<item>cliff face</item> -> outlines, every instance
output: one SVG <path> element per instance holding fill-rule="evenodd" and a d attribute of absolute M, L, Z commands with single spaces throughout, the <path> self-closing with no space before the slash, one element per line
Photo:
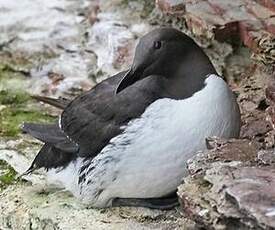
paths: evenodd
<path fill-rule="evenodd" d="M 156 7 L 143 0 L 113 1 L 109 2 L 84 0 L 75 2 L 65 0 L 59 1 L 9 1 L 1 1 L 0 19 L 0 229 L 193 229 L 197 227 L 203 227 L 207 229 L 273 229 L 275 225 L 274 163 L 275 79 L 274 73 L 275 57 L 274 19 L 275 15 L 274 1 L 270 0 L 260 1 L 239 0 L 235 1 L 156 0 Z M 133 55 L 133 49 L 138 38 L 151 29 L 160 25 L 171 25 L 182 30 L 194 38 L 204 49 L 221 75 L 225 78 L 237 96 L 242 115 L 241 140 L 222 140 L 209 137 L 208 144 L 209 150 L 198 155 L 187 164 L 190 174 L 179 188 L 178 194 L 182 207 L 169 212 L 155 211 L 139 208 L 119 208 L 104 210 L 90 209 L 77 202 L 69 193 L 46 186 L 43 171 L 31 176 L 20 178 L 16 177 L 26 170 L 41 144 L 19 132 L 19 125 L 23 120 L 48 122 L 56 119 L 61 112 L 52 108 L 35 102 L 29 97 L 29 93 L 50 96 L 65 96 L 70 98 L 84 91 L 110 75 L 128 67 Z"/>

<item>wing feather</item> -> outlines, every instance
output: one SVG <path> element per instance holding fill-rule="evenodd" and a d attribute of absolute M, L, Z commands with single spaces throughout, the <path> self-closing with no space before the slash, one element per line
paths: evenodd
<path fill-rule="evenodd" d="M 138 82 L 116 95 L 115 93 L 117 85 L 121 80 L 125 73 L 126 72 L 122 72 L 102 82 L 89 91 L 81 95 L 72 101 L 64 110 L 61 116 L 61 126 L 63 131 L 74 141 L 79 144 L 80 148 L 78 155 L 84 157 L 93 157 L 97 155 L 111 139 L 122 132 L 121 127 L 126 125 L 131 119 L 138 118 L 143 113 L 147 106 L 156 100 L 161 97 L 160 89 L 156 87 L 160 85 L 155 83 L 162 78 L 158 76 L 154 76 L 148 77 L 143 80 Z"/>

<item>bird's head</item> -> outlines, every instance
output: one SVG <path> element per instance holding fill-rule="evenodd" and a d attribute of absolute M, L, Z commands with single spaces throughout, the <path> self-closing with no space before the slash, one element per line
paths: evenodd
<path fill-rule="evenodd" d="M 119 84 L 116 93 L 118 93 L 132 84 L 151 75 L 158 75 L 170 78 L 176 77 L 180 74 L 184 73 L 188 74 L 191 70 L 196 73 L 196 68 L 201 69 L 202 66 L 208 68 L 207 72 L 215 72 L 214 68 L 208 58 L 197 44 L 190 37 L 178 30 L 171 28 L 158 28 L 148 33 L 142 37 L 137 45 L 133 62 L 131 67 L 127 72 Z M 194 67 L 189 65 L 193 63 Z M 198 61 L 198 65 L 194 64 Z"/>

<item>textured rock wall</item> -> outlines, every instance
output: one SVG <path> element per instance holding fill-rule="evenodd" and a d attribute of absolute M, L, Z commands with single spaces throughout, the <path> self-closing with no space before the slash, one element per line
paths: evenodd
<path fill-rule="evenodd" d="M 156 0 L 156 3 L 161 10 L 166 14 L 171 14 L 180 17 L 184 17 L 187 27 L 196 35 L 206 37 L 209 39 L 215 39 L 219 41 L 226 41 L 230 40 L 233 42 L 239 40 L 253 51 L 257 55 L 259 59 L 267 64 L 275 63 L 274 45 L 275 25 L 274 15 L 275 17 L 274 2 L 273 0 L 265 1 L 241 0 L 232 1 L 228 0 L 221 1 L 217 0 L 201 0 L 203 1 L 189 0 L 184 1 L 176 0 Z"/>

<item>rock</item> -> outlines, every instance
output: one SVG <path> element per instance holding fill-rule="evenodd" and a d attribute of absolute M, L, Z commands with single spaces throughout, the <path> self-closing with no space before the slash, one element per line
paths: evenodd
<path fill-rule="evenodd" d="M 1 21 L 0 25 L 1 37 L 5 36 L 10 37 L 15 37 L 12 43 L 10 43 L 8 48 L 16 52 L 20 51 L 26 54 L 32 54 L 38 52 L 51 52 L 51 49 L 55 49 L 55 45 L 61 41 L 65 42 L 75 42 L 79 39 L 80 33 L 80 26 L 79 21 L 83 20 L 84 16 L 79 16 L 78 12 L 82 10 L 89 1 L 83 0 L 77 3 L 74 3 L 66 0 L 46 2 L 40 1 L 33 2 L 28 0 L 24 0 L 19 3 L 16 1 L 3 0 L 0 4 L 1 9 L 6 9 L 1 12 Z"/>
<path fill-rule="evenodd" d="M 269 148 L 274 146 L 273 130 L 270 122 L 266 120 L 266 110 L 268 106 L 265 94 L 265 88 L 269 83 L 271 79 L 271 75 L 265 68 L 260 65 L 251 64 L 251 65 L 247 67 L 241 75 L 240 77 L 241 79 L 239 84 L 235 89 L 238 94 L 238 100 L 241 110 L 242 118 L 241 137 L 255 140 L 262 145 L 263 148 Z"/>
<path fill-rule="evenodd" d="M 44 189 L 43 187 L 20 185 L 10 186 L 0 194 L 0 228 L 3 229 L 46 229 L 50 230 L 57 229 L 124 229 L 185 229 L 192 227 L 192 222 L 185 219 L 175 210 L 174 211 L 166 212 L 141 208 L 115 208 L 103 210 L 93 209 L 88 208 L 77 202 L 77 200 L 69 194 L 63 191 L 57 191 L 53 189 Z"/>
<path fill-rule="evenodd" d="M 96 22 L 98 21 L 98 14 L 100 10 L 99 2 L 97 0 L 92 2 L 91 2 L 88 9 L 87 15 L 89 23 L 92 25 Z"/>
<path fill-rule="evenodd" d="M 95 67 L 96 59 L 94 55 L 90 53 L 84 52 L 85 53 L 80 52 L 68 51 L 68 47 L 64 52 L 56 58 L 51 59 L 38 68 L 37 66 L 31 69 L 31 74 L 32 80 L 29 85 L 28 90 L 31 94 L 44 95 L 59 97 L 59 96 L 63 96 L 69 93 L 73 94 L 76 90 L 79 95 L 79 91 L 86 91 L 96 84 L 90 79 L 88 77 L 91 72 L 95 71 Z"/>
<path fill-rule="evenodd" d="M 271 124 L 274 130 L 275 128 L 275 83 L 274 81 L 270 83 L 270 84 L 266 89 L 266 97 L 268 102 L 270 106 L 268 107 L 266 111 L 267 113 L 267 119 Z"/>
<path fill-rule="evenodd" d="M 124 1 L 120 0 L 111 3 L 100 1 L 81 0 L 80 2 L 74 3 L 68 0 L 55 1 L 47 3 L 40 0 L 35 3 L 29 0 L 25 0 L 20 2 L 3 0 L 0 4 L 0 8 L 6 9 L 1 16 L 3 20 L 0 23 L 0 51 L 4 51 L 10 55 L 20 54 L 27 59 L 31 60 L 31 67 L 22 73 L 26 73 L 31 76 L 31 80 L 27 89 L 31 93 L 56 97 L 63 96 L 74 96 L 91 88 L 96 83 L 111 75 L 128 68 L 132 59 L 134 49 L 137 39 L 152 27 L 141 19 L 141 14 L 146 5 L 144 2 L 134 2 L 128 7 L 123 7 Z M 18 25 L 19 21 L 23 26 Z M 9 16 L 4 13 L 8 12 Z"/>
<path fill-rule="evenodd" d="M 257 2 L 258 2 L 262 5 L 269 8 L 271 10 L 275 11 L 275 2 L 272 0 L 257 0 Z"/>
<path fill-rule="evenodd" d="M 159 8 L 161 10 L 165 13 L 169 14 L 178 15 L 179 15 L 185 11 L 185 5 L 183 1 L 181 0 L 156 0 L 156 4 Z"/>
<path fill-rule="evenodd" d="M 199 154 L 188 162 L 188 168 L 191 175 L 184 179 L 184 183 L 179 188 L 178 193 L 182 206 L 182 211 L 185 216 L 190 218 L 196 222 L 198 226 L 208 229 L 275 229 L 275 214 L 274 209 L 275 195 L 273 188 L 275 181 L 275 174 L 274 153 L 269 151 L 259 151 L 256 144 L 247 140 L 223 140 L 215 138 L 208 140 L 208 145 L 211 149 L 205 152 Z"/>
<path fill-rule="evenodd" d="M 266 23 L 268 23 L 267 28 L 270 28 L 269 32 L 262 31 L 259 35 L 255 36 L 255 40 L 257 44 L 257 47 L 255 53 L 253 57 L 257 60 L 265 64 L 266 65 L 271 65 L 274 69 L 275 57 L 275 35 L 274 37 L 275 32 L 274 27 L 275 29 L 275 22 L 274 17 L 272 17 L 272 21 L 270 20 Z M 271 29 L 272 31 L 273 34 L 271 34 Z"/>
<path fill-rule="evenodd" d="M 205 152 L 199 152 L 194 158 L 189 159 L 187 165 L 190 175 L 197 175 L 197 173 L 204 172 L 209 165 L 211 168 L 211 163 L 218 162 L 222 164 L 224 162 L 241 162 L 245 163 L 249 165 L 256 161 L 257 153 L 258 148 L 256 143 L 249 140 L 243 139 L 236 139 L 228 140 L 222 139 L 215 137 L 210 137 L 206 139 L 206 145 L 209 150 Z"/>
<path fill-rule="evenodd" d="M 272 150 L 262 150 L 258 152 L 257 157 L 258 162 L 261 166 L 261 164 L 271 166 L 269 165 L 274 165 L 275 161 L 275 154 L 274 149 Z"/>
<path fill-rule="evenodd" d="M 114 3 L 110 6 L 110 3 L 104 2 L 100 2 L 99 7 L 102 11 L 97 13 L 97 20 L 88 31 L 87 50 L 92 50 L 95 54 L 97 58 L 97 63 L 96 61 L 97 68 L 94 72 L 101 72 L 101 76 L 97 77 L 97 82 L 120 71 L 127 69 L 130 65 L 132 60 L 137 39 L 151 29 L 149 25 L 140 20 L 138 12 L 143 9 L 142 3 L 137 2 L 133 7 L 137 9 L 135 13 L 127 8 L 122 8 L 120 4 Z"/>
<path fill-rule="evenodd" d="M 195 35 L 205 37 L 209 39 L 215 39 L 219 41 L 230 41 L 233 43 L 239 40 L 252 50 L 257 58 L 258 59 L 267 64 L 275 65 L 274 51 L 275 39 L 274 41 L 275 27 L 275 23 L 274 18 L 275 14 L 273 1 L 260 1 L 259 5 L 256 1 L 238 0 L 234 1 L 228 0 L 223 1 L 215 0 L 200 1 L 194 0 L 186 1 L 164 0 L 159 0 L 155 2 L 161 10 L 166 14 L 174 15 L 183 18 L 189 30 L 191 30 Z"/>

